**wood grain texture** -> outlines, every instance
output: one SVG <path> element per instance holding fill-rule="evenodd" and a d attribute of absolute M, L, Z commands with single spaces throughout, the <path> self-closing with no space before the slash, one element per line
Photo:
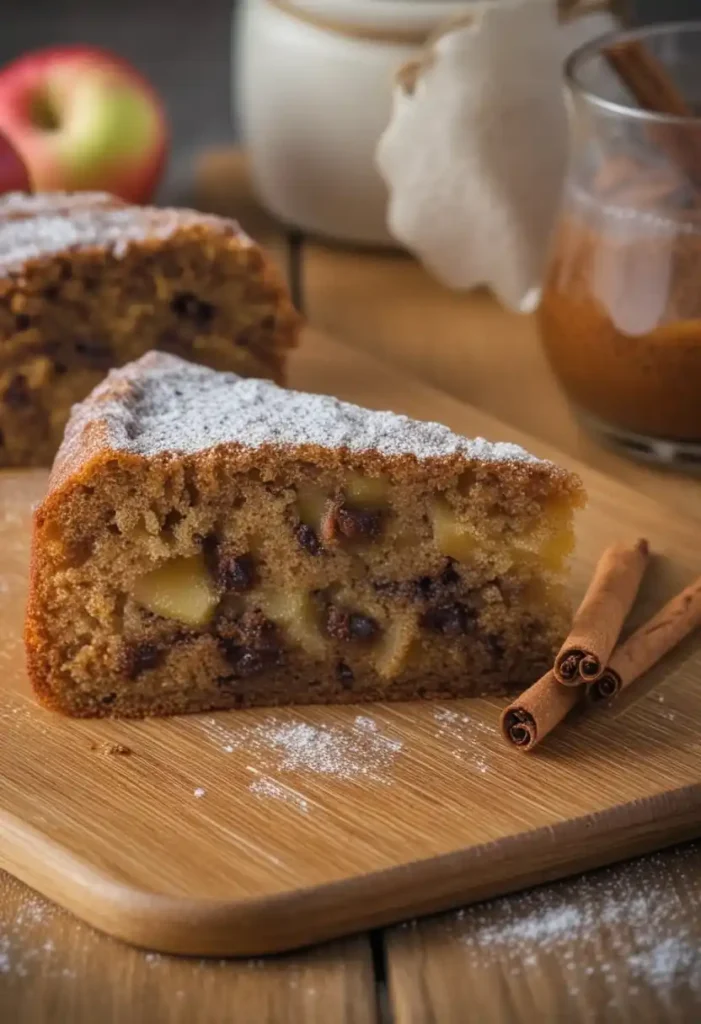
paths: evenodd
<path fill-rule="evenodd" d="M 249 954 L 287 948 L 507 891 L 698 834 L 701 829 L 701 788 L 698 771 L 701 650 L 693 637 L 611 712 L 581 719 L 552 737 L 537 756 L 522 757 L 506 747 L 498 735 L 499 702 L 471 702 L 255 711 L 147 722 L 71 721 L 36 707 L 28 691 L 19 642 L 30 508 L 45 484 L 41 472 L 5 473 L 0 487 L 4 588 L 0 596 L 0 658 L 7 685 L 0 696 L 0 865 L 97 926 L 133 942 L 173 952 Z M 580 522 L 580 545 L 574 564 L 574 590 L 581 594 L 600 549 L 623 531 L 647 536 L 666 557 L 653 567 L 636 613 L 638 619 L 701 571 L 697 526 L 588 469 L 584 475 L 592 499 Z M 500 438 L 514 433 L 500 423 L 311 331 L 293 363 L 292 384 L 427 418 L 439 418 L 461 432 Z M 330 734 L 336 749 L 333 769 L 289 755 L 280 729 Z M 124 744 L 134 752 L 126 757 L 102 753 L 105 744 Z"/>
<path fill-rule="evenodd" d="M 496 416 L 508 424 L 557 446 L 561 451 L 649 495 L 670 503 L 687 515 L 701 518 L 701 482 L 681 475 L 645 467 L 605 449 L 578 426 L 547 363 L 538 336 L 535 318 L 506 312 L 484 290 L 460 295 L 437 284 L 415 261 L 399 253 L 363 254 L 310 243 L 305 248 L 304 277 L 305 309 L 311 324 L 358 348 L 388 360 L 440 389 Z"/>
<path fill-rule="evenodd" d="M 0 1019 L 6 1024 L 177 1024 L 232 1024 L 363 1024 L 374 1024 L 377 1018 L 370 946 L 366 939 L 352 939 L 290 956 L 234 962 L 173 957 L 137 951 L 95 931 L 0 871 Z"/>
<path fill-rule="evenodd" d="M 396 1024 L 464 1024 L 465 1020 L 488 1021 L 492 1024 L 531 1024 L 542 1021 L 575 1024 L 656 1024 L 660 1021 L 678 1024 L 701 1019 L 701 846 L 696 844 L 526 893 L 480 905 L 458 913 L 403 925 L 386 933 L 389 990 Z"/>

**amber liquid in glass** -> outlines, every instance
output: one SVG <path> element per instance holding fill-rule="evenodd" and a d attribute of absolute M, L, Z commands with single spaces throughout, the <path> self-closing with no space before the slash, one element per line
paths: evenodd
<path fill-rule="evenodd" d="M 630 186 L 610 199 L 570 184 L 554 243 L 539 314 L 541 334 L 550 363 L 574 406 L 606 425 L 652 438 L 701 441 L 701 209 L 693 208 L 670 212 L 665 198 L 665 214 L 655 211 L 654 182 L 646 181 L 644 193 Z"/>

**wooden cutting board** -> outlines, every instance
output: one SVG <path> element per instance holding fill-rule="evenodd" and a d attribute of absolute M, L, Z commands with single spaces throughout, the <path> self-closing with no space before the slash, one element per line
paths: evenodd
<path fill-rule="evenodd" d="M 692 637 L 611 710 L 579 718 L 559 730 L 530 757 L 506 748 L 497 732 L 499 700 L 248 711 L 140 722 L 70 721 L 35 705 L 23 666 L 21 635 L 31 506 L 43 494 L 43 471 L 7 472 L 0 481 L 0 866 L 99 928 L 133 943 L 165 951 L 196 954 L 253 954 L 281 950 L 510 891 L 701 834 L 701 644 Z M 634 616 L 639 620 L 701 571 L 699 529 L 670 510 L 592 471 L 581 469 L 591 500 L 580 519 L 578 551 L 572 568 L 575 596 L 582 592 L 600 550 L 615 537 L 647 535 L 661 556 L 651 569 Z M 542 455 L 558 454 L 512 433 L 497 421 L 326 337 L 310 332 L 294 361 L 292 385 L 445 422 L 460 432 L 521 441 Z"/>

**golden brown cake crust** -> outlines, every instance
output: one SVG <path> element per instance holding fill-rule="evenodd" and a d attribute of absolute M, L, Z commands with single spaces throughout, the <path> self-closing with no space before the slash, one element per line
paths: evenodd
<path fill-rule="evenodd" d="M 15 193 L 0 199 L 0 465 L 50 464 L 58 446 L 71 405 L 85 397 L 110 367 L 121 365 L 156 347 L 220 369 L 229 369 L 243 375 L 284 380 L 287 351 L 296 343 L 300 322 L 275 267 L 233 221 L 188 210 L 130 206 L 104 193 L 48 193 L 29 196 Z"/>
<path fill-rule="evenodd" d="M 515 446 L 461 438 L 444 427 L 360 409 L 324 396 L 299 395 L 264 382 L 217 373 L 153 352 L 110 376 L 74 413 L 55 464 L 47 497 L 36 512 L 26 633 L 29 672 L 37 694 L 47 704 L 74 715 L 142 715 L 266 704 L 481 695 L 521 686 L 536 678 L 560 641 L 567 624 L 567 601 L 559 578 L 573 509 L 584 502 L 581 484 L 574 475 Z M 144 607 L 137 582 L 158 566 L 205 564 L 217 611 L 205 623 L 184 625 Z M 445 551 L 434 514 L 437 501 L 480 540 L 462 561 Z M 312 528 L 300 510 L 302 496 L 310 487 L 325 494 L 324 510 Z M 86 611 L 76 606 L 81 593 Z"/>

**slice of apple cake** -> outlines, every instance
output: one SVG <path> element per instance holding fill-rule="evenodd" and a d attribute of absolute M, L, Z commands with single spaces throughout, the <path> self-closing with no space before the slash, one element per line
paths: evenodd
<path fill-rule="evenodd" d="M 102 192 L 11 194 L 0 197 L 0 465 L 50 465 L 58 447 L 72 404 L 83 399 L 111 367 L 122 365 L 153 349 L 165 350 L 203 364 L 249 376 L 284 379 L 288 351 L 296 343 L 299 319 L 274 265 L 234 221 L 189 210 L 133 206 Z"/>
<path fill-rule="evenodd" d="M 570 621 L 562 569 L 572 546 L 572 512 L 584 499 L 578 477 L 515 446 L 461 438 L 442 425 L 359 408 L 330 397 L 286 391 L 269 382 L 220 373 L 156 352 L 109 375 L 83 404 L 75 408 L 53 470 L 49 494 L 36 512 L 26 637 L 30 675 L 41 701 L 71 715 L 148 715 L 245 706 L 483 695 L 526 686 L 549 666 Z"/>

